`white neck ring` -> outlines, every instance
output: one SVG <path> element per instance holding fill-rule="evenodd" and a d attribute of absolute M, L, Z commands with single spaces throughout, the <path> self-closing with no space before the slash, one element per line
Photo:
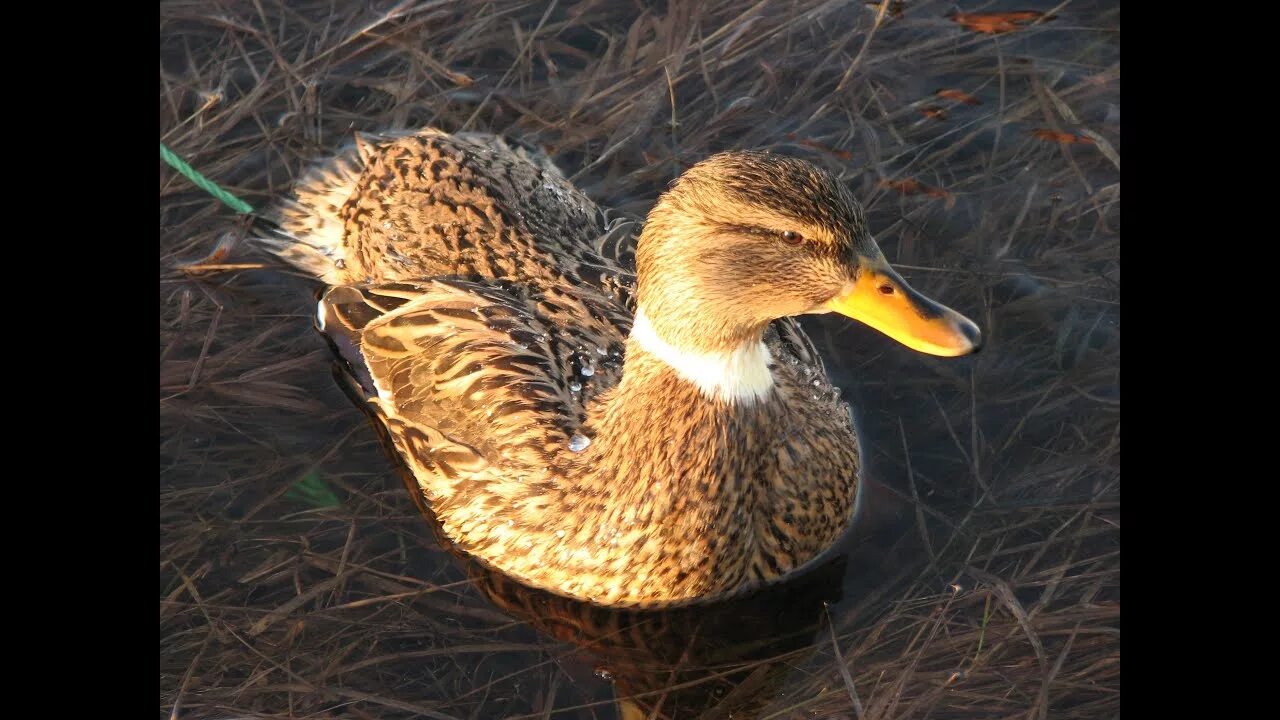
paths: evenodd
<path fill-rule="evenodd" d="M 771 353 L 762 341 L 749 342 L 727 352 L 703 352 L 677 347 L 659 336 L 643 309 L 639 308 L 636 313 L 630 337 L 645 351 L 667 364 L 680 377 L 696 385 L 705 396 L 730 403 L 752 404 L 765 398 L 775 383 L 770 369 Z"/>

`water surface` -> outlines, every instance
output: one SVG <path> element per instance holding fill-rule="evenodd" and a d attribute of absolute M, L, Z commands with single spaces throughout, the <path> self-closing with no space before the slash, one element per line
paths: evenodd
<path fill-rule="evenodd" d="M 619 717 L 614 696 L 638 695 L 637 707 L 671 717 L 783 717 L 1110 717 L 1119 711 L 1119 18 L 1111 3 L 990 3 L 969 11 L 1057 10 L 1054 19 L 990 36 L 950 20 L 951 3 L 904 2 L 900 16 L 858 3 L 799 1 L 773 3 L 634 3 L 362 4 L 161 5 L 161 139 L 219 183 L 260 207 L 286 190 L 292 172 L 361 129 L 425 125 L 510 131 L 540 144 L 602 205 L 640 216 L 679 170 L 716 149 L 762 147 L 803 157 L 842 175 L 866 205 L 872 229 L 889 259 L 916 288 L 977 320 L 989 341 L 980 355 L 959 359 L 926 358 L 841 317 L 802 319 L 857 417 L 866 463 L 862 523 L 818 571 L 792 588 L 726 608 L 637 617 L 576 607 L 478 574 L 443 548 L 405 490 L 377 435 L 333 380 L 329 350 L 311 326 L 315 285 L 242 246 L 194 274 L 175 267 L 206 256 L 236 224 L 231 213 L 166 169 L 161 170 L 160 713 L 192 717 Z"/>

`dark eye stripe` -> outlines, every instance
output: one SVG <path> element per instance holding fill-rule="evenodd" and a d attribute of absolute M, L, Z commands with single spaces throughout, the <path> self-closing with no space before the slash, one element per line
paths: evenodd
<path fill-rule="evenodd" d="M 790 230 L 782 231 L 757 226 L 745 225 L 730 225 L 726 224 L 721 226 L 725 229 L 739 234 L 779 238 L 784 242 L 790 245 L 800 245 L 805 239 L 803 235 L 795 231 Z"/>
<path fill-rule="evenodd" d="M 771 230 L 757 226 L 745 225 L 730 225 L 726 224 L 720 226 L 725 230 L 744 235 L 767 236 L 777 236 L 777 231 Z"/>

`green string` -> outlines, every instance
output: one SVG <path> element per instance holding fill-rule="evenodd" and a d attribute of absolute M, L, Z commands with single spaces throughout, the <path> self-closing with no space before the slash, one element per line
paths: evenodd
<path fill-rule="evenodd" d="M 196 185 L 239 213 L 246 214 L 253 212 L 253 208 L 248 204 L 220 187 L 212 181 L 203 176 L 170 150 L 161 141 L 160 146 L 160 155 L 162 159 Z"/>

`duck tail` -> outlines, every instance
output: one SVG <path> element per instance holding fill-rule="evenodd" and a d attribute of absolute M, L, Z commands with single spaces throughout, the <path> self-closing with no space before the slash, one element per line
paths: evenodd
<path fill-rule="evenodd" d="M 378 145 L 407 135 L 439 132 L 432 129 L 363 133 L 355 133 L 354 141 L 341 148 L 336 154 L 312 164 L 296 180 L 290 195 L 265 211 L 256 225 L 255 238 L 259 245 L 297 268 L 331 285 L 346 282 L 344 244 L 345 224 L 341 210 L 354 193 L 368 159 Z"/>
<path fill-rule="evenodd" d="M 300 175 L 294 185 L 290 196 L 272 206 L 259 217 L 254 234 L 258 245 L 297 268 L 331 285 L 339 285 L 353 280 L 346 275 L 344 239 L 346 228 L 341 209 L 355 192 L 360 178 L 369 160 L 382 144 L 410 135 L 447 135 L 434 127 L 411 130 L 397 130 L 374 133 L 355 133 L 355 140 L 333 155 L 312 165 Z M 490 150 L 510 153 L 561 177 L 562 173 L 542 150 L 532 145 L 487 133 L 469 132 L 454 135 L 459 139 Z"/>
<path fill-rule="evenodd" d="M 260 247 L 274 254 L 295 267 L 329 284 L 338 284 L 344 280 L 344 221 L 340 211 L 353 192 L 365 165 L 360 147 L 364 140 L 357 138 L 357 142 L 343 148 L 335 155 L 311 165 L 296 181 L 290 196 L 276 203 L 265 212 L 256 226 L 255 238 Z"/>

